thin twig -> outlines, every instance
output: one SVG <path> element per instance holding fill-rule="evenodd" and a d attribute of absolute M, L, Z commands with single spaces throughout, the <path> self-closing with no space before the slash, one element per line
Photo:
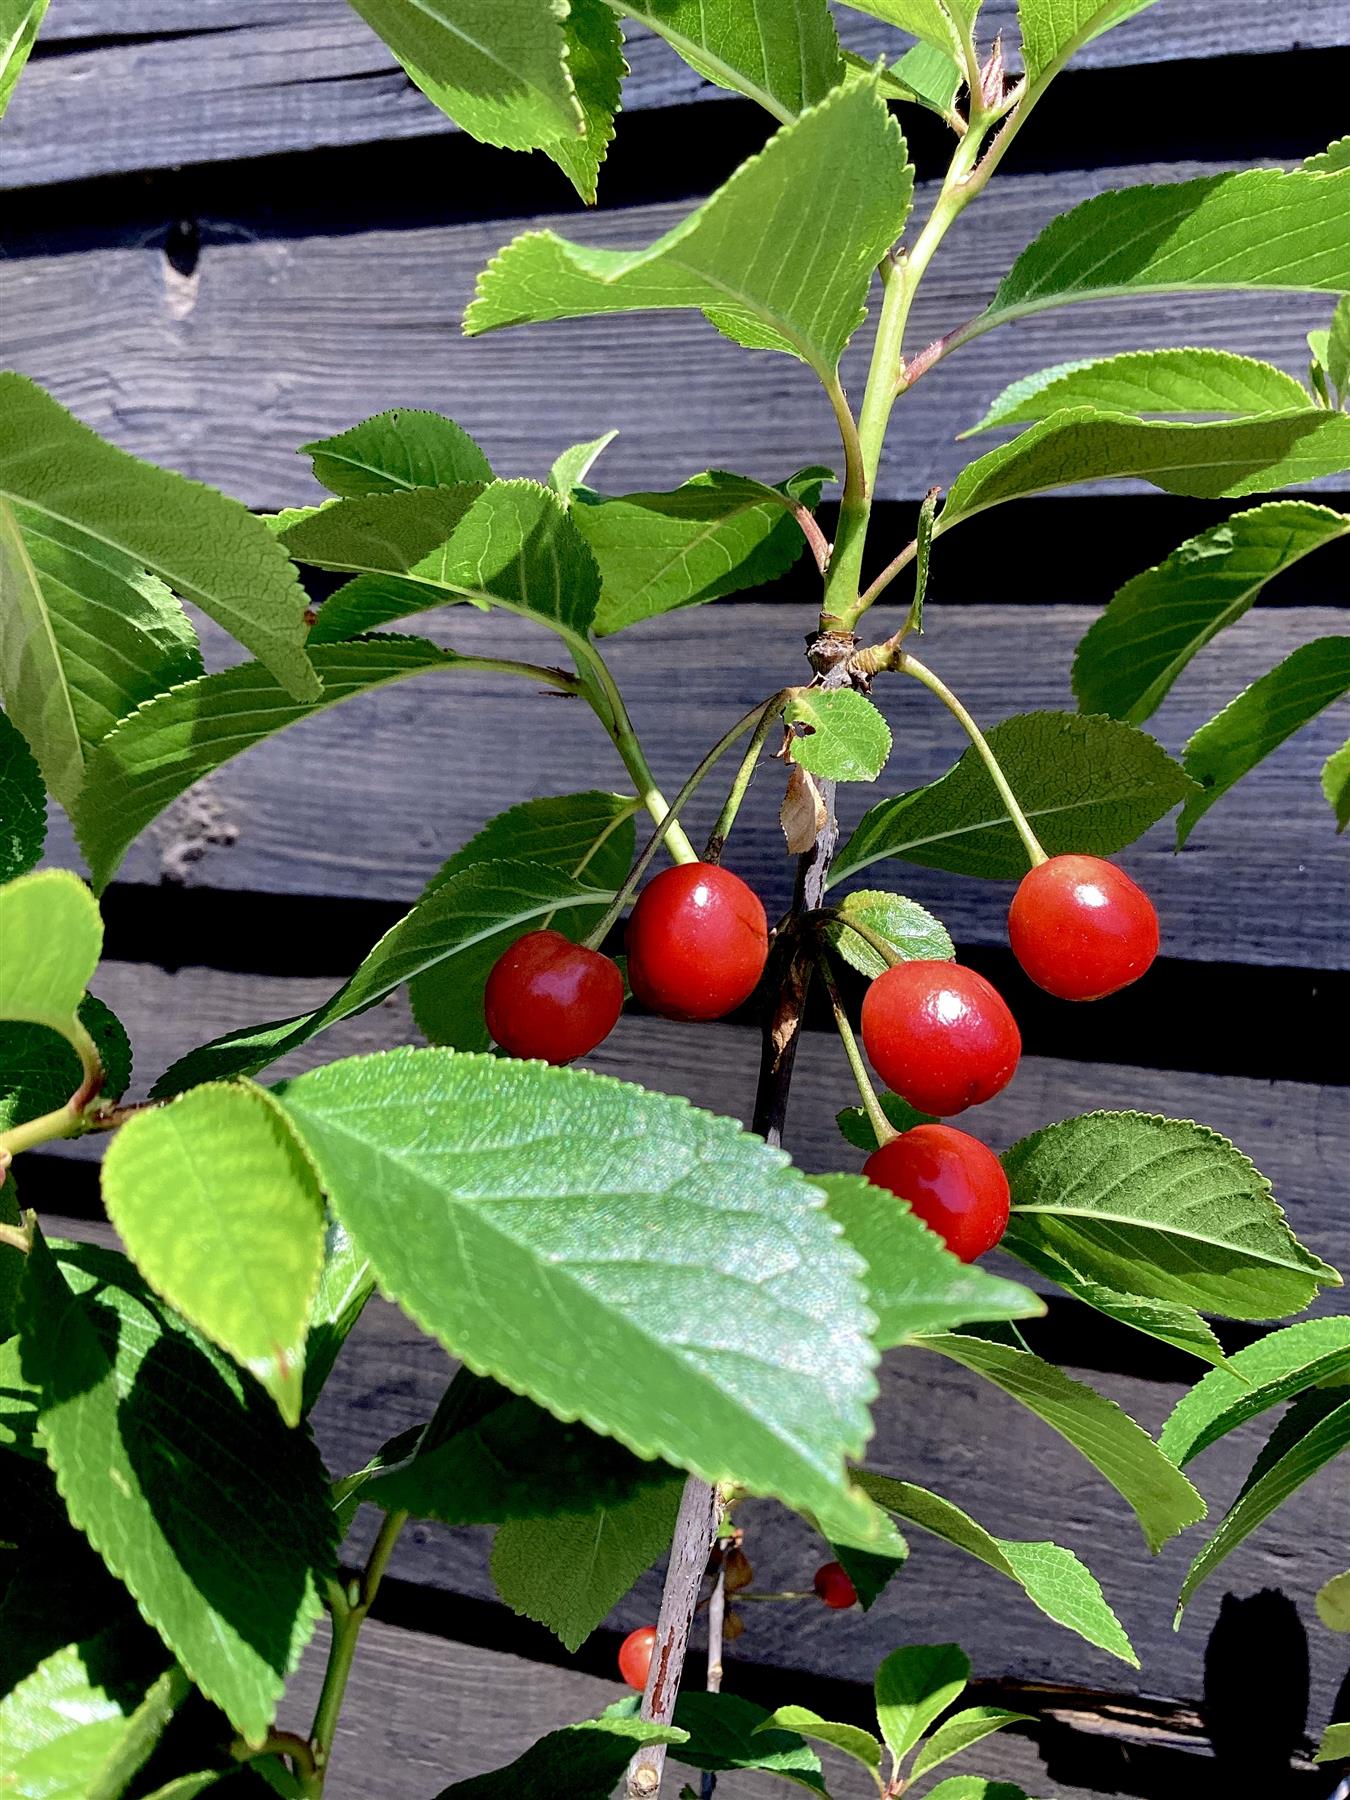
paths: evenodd
<path fill-rule="evenodd" d="M 719 1560 L 708 1608 L 708 1642 L 706 1688 L 709 1693 L 719 1694 L 723 1675 L 723 1651 L 725 1612 L 725 1560 Z M 700 1800 L 714 1800 L 717 1784 L 717 1774 L 710 1770 L 703 1773 Z"/>
<path fill-rule="evenodd" d="M 832 546 L 813 514 L 802 502 L 796 502 L 792 508 L 792 512 L 806 539 L 820 572 L 824 574 L 828 566 Z"/>

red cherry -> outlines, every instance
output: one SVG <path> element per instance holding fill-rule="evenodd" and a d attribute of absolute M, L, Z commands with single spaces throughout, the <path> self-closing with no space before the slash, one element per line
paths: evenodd
<path fill-rule="evenodd" d="M 838 1561 L 824 1564 L 817 1570 L 813 1580 L 814 1591 L 824 1604 L 831 1609 L 840 1610 L 852 1607 L 857 1601 L 857 1594 L 853 1583 Z"/>
<path fill-rule="evenodd" d="M 861 1034 L 869 1059 L 886 1084 L 921 1112 L 951 1116 L 992 1097 L 1011 1080 L 1021 1053 L 1020 1031 L 1006 1003 L 988 981 L 970 969 L 945 961 L 916 961 L 896 964 L 870 984 L 861 1011 Z"/>
<path fill-rule="evenodd" d="M 998 1158 L 984 1145 L 966 1133 L 942 1124 L 925 1124 L 904 1132 L 872 1153 L 863 1167 L 866 1178 L 908 1202 L 916 1215 L 945 1240 L 950 1250 L 968 1264 L 998 1244 L 1006 1229 L 1010 1210 L 1010 1186 Z"/>
<path fill-rule="evenodd" d="M 657 1635 L 656 1627 L 649 1625 L 634 1630 L 623 1642 L 618 1653 L 618 1667 L 623 1680 L 631 1687 L 642 1693 L 645 1689 Z"/>
<path fill-rule="evenodd" d="M 717 865 L 696 863 L 673 866 L 659 873 L 640 894 L 627 925 L 628 977 L 635 996 L 650 1009 L 669 1018 L 709 1021 L 727 1015 L 750 996 L 762 975 L 768 952 L 767 920 L 761 901 L 740 877 Z"/>
<path fill-rule="evenodd" d="M 1020 883 L 1009 912 L 1009 936 L 1015 956 L 1032 981 L 1058 998 L 1075 1001 L 1098 999 L 1118 991 L 1146 973 L 1159 949 L 1159 923 L 1153 904 L 1141 888 L 1117 866 L 1102 859 L 1083 855 L 1060 855 L 1032 868 Z"/>
<path fill-rule="evenodd" d="M 496 1043 L 513 1056 L 538 1059 L 563 1065 L 590 1052 L 610 1034 L 624 1003 L 623 979 L 615 962 L 599 952 L 573 943 L 557 931 L 541 930 L 526 934 L 511 945 L 495 963 L 485 984 L 484 1007 L 487 1029 Z"/>

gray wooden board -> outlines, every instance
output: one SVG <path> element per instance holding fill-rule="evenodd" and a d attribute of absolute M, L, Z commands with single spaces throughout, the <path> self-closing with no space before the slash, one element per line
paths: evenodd
<path fill-rule="evenodd" d="M 53 8 L 39 43 L 71 43 L 63 55 L 35 57 L 7 115 L 0 187 L 18 188 L 106 174 L 348 144 L 445 134 L 454 127 L 404 76 L 378 37 L 340 0 L 142 0 L 77 0 Z M 1168 0 L 1166 4 L 1093 42 L 1075 59 L 1079 67 L 1103 67 L 1341 45 L 1347 36 L 1340 0 L 1303 0 L 1277 8 L 1251 3 L 1233 10 L 1213 0 Z M 720 94 L 642 27 L 628 25 L 626 111 L 676 106 Z M 842 13 L 844 41 L 869 58 L 903 49 L 907 39 L 875 21 Z M 1010 57 L 1016 66 L 1014 0 L 992 0 L 983 11 L 981 41 L 1010 28 Z M 79 44 L 104 35 L 113 42 Z"/>
<path fill-rule="evenodd" d="M 318 491 L 296 447 L 393 405 L 445 410 L 481 439 L 500 474 L 542 476 L 561 447 L 620 429 L 594 478 L 607 491 L 669 486 L 710 465 L 779 481 L 796 466 L 841 460 L 831 411 L 811 371 L 786 355 L 742 350 L 693 313 L 660 313 L 565 322 L 464 340 L 458 326 L 478 272 L 517 230 L 550 224 L 592 244 L 629 247 L 647 242 L 687 214 L 689 205 L 661 204 L 580 216 L 444 225 L 428 219 L 399 229 L 352 220 L 302 235 L 260 236 L 258 225 L 204 219 L 200 260 L 186 277 L 164 257 L 161 232 L 130 228 L 97 249 L 10 238 L 0 272 L 6 362 L 46 385 L 83 419 L 127 449 L 216 485 L 263 509 L 313 500 Z M 1297 374 L 1307 370 L 1306 330 L 1327 320 L 1331 304 L 1314 296 L 1206 294 L 1071 307 L 980 338 L 918 382 L 898 411 L 876 487 L 879 497 L 914 499 L 993 443 L 955 444 L 1006 382 L 1050 363 L 1158 344 L 1213 344 L 1264 357 Z M 963 219 L 939 254 L 916 304 L 908 345 L 915 350 L 980 311 L 1016 254 L 1056 212 L 1108 187 L 1184 178 L 1230 164 L 1152 163 L 1094 171 L 1010 177 Z M 1053 566 L 1022 554 L 1005 576 L 1019 585 L 1057 579 Z M 868 349 L 864 330 L 845 359 L 845 379 L 861 391 Z"/>
<path fill-rule="evenodd" d="M 488 817 L 530 794 L 623 784 L 623 769 L 588 708 L 531 691 L 516 680 L 449 677 L 402 683 L 317 716 L 236 758 L 146 832 L 127 858 L 122 879 L 154 883 L 166 875 L 226 890 L 412 900 L 444 858 Z M 1190 959 L 1325 968 L 1350 967 L 1345 925 L 1350 839 L 1337 836 L 1317 778 L 1323 761 L 1345 738 L 1343 704 L 1322 715 L 1215 806 L 1177 856 L 1169 820 L 1121 855 L 1161 908 L 1167 954 Z M 702 751 L 755 701 L 805 670 L 797 646 L 811 616 L 764 603 L 725 603 L 666 616 L 613 638 L 605 647 L 659 778 L 673 792 Z M 924 654 L 985 725 L 1018 710 L 1073 706 L 1067 679 L 1074 645 L 1094 615 L 1078 602 L 1089 579 L 1048 559 L 1040 591 L 1058 604 L 943 608 L 939 551 Z M 1199 724 L 1302 641 L 1344 628 L 1345 614 L 1322 608 L 1255 609 L 1191 666 L 1149 728 L 1175 753 Z M 875 692 L 895 731 L 896 749 L 879 785 L 844 789 L 840 809 L 848 822 L 876 799 L 937 777 L 966 745 L 959 727 L 917 684 L 889 678 Z M 858 884 L 903 890 L 936 910 L 961 943 L 1004 943 L 1010 887 L 884 861 L 862 872 Z M 727 858 L 762 894 L 772 917 L 789 896 L 791 868 L 776 819 L 783 788 L 778 764 L 766 761 L 753 785 Z M 428 629 L 466 653 L 556 655 L 556 639 L 517 620 L 460 606 L 432 617 Z M 706 829 L 726 789 L 718 775 L 690 813 L 695 830 Z M 77 862 L 67 825 L 57 819 L 48 848 L 52 861 Z M 231 653 L 215 627 L 204 635 L 213 662 Z M 874 621 L 878 635 L 890 628 L 888 607 Z"/>

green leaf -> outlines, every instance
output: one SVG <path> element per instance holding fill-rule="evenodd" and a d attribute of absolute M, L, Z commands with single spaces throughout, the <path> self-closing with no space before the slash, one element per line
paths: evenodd
<path fill-rule="evenodd" d="M 695 476 L 671 492 L 634 494 L 613 498 L 577 492 L 571 515 L 599 564 L 602 592 L 595 618 L 596 635 L 609 635 L 640 621 L 682 607 L 699 604 L 777 579 L 797 562 L 806 541 L 790 509 L 795 502 L 814 509 L 829 471 L 811 466 L 774 488 L 753 479 L 715 470 Z"/>
<path fill-rule="evenodd" d="M 48 0 L 0 0 L 0 118 L 2 118 L 35 42 L 47 8 Z"/>
<path fill-rule="evenodd" d="M 1255 1417 L 1313 1387 L 1343 1376 L 1350 1368 L 1350 1318 L 1338 1316 L 1305 1321 L 1271 1333 L 1232 1355 L 1226 1368 L 1213 1370 L 1178 1401 L 1162 1430 L 1160 1446 L 1177 1465 L 1182 1467 L 1226 1434 Z"/>
<path fill-rule="evenodd" d="M 757 1732 L 770 1731 L 787 1731 L 808 1739 L 826 1744 L 873 1770 L 880 1770 L 883 1747 L 872 1733 L 855 1725 L 825 1720 L 810 1708 L 798 1705 L 787 1705 L 778 1708 L 757 1728 Z"/>
<path fill-rule="evenodd" d="M 868 1303 L 879 1321 L 872 1341 L 883 1351 L 909 1341 L 914 1335 L 973 1322 L 1000 1321 L 1038 1316 L 1045 1311 L 1043 1302 L 1028 1289 L 960 1262 L 937 1235 L 916 1219 L 906 1202 L 853 1174 L 813 1177 L 826 1194 L 830 1214 L 842 1228 L 846 1240 L 867 1264 Z"/>
<path fill-rule="evenodd" d="M 875 1132 L 864 1108 L 858 1106 L 843 1109 L 836 1116 L 836 1123 L 845 1139 L 859 1149 L 869 1153 L 879 1147 Z M 898 1095 L 885 1093 L 879 1097 L 882 1109 L 891 1124 L 900 1132 L 919 1124 L 938 1122 L 936 1116 L 921 1113 Z"/>
<path fill-rule="evenodd" d="M 1350 823 L 1350 739 L 1329 757 L 1323 767 L 1321 781 L 1322 791 L 1335 816 L 1338 833 L 1343 832 Z"/>
<path fill-rule="evenodd" d="M 0 379 L 0 498 L 42 519 L 68 550 L 78 544 L 88 559 L 126 570 L 123 560 L 158 577 L 183 599 L 192 601 L 256 655 L 295 699 L 316 698 L 320 686 L 304 651 L 306 597 L 292 563 L 266 526 L 236 501 L 181 476 L 140 461 L 99 438 L 36 385 L 16 373 L 2 373 Z"/>
<path fill-rule="evenodd" d="M 210 1340 L 242 1364 L 272 1395 L 288 1425 L 300 1420 L 306 1331 L 324 1255 L 324 1208 L 315 1173 L 283 1114 L 267 1094 L 249 1086 L 199 1086 L 166 1107 L 139 1112 L 116 1133 L 102 1163 L 101 1189 L 109 1219 L 150 1286 Z"/>
<path fill-rule="evenodd" d="M 441 1792 L 436 1800 L 557 1800 L 564 1794 L 571 1800 L 608 1800 L 634 1753 L 645 1744 L 681 1742 L 686 1734 L 677 1727 L 664 1726 L 634 1718 L 608 1717 L 563 1727 L 542 1737 L 513 1763 L 497 1771 L 458 1782 Z"/>
<path fill-rule="evenodd" d="M 1186 541 L 1163 562 L 1126 582 L 1079 643 L 1073 669 L 1073 690 L 1084 712 L 1103 713 L 1138 725 L 1155 711 L 1189 661 L 1223 629 L 1244 615 L 1268 581 L 1322 545 L 1350 534 L 1350 516 L 1303 500 L 1284 500 L 1253 507 Z"/>
<path fill-rule="evenodd" d="M 122 1256 L 87 1248 L 59 1252 L 59 1266 L 39 1237 L 29 1256 L 21 1323 L 24 1374 L 43 1388 L 39 1440 L 57 1478 L 71 1521 L 86 1534 L 192 1679 L 254 1746 L 262 1744 L 284 1686 L 320 1613 L 319 1588 L 334 1563 L 326 1476 L 308 1437 L 284 1428 L 271 1402 L 221 1354 L 162 1309 Z"/>
<path fill-rule="evenodd" d="M 1350 1760 L 1350 1722 L 1334 1722 L 1326 1726 L 1314 1758 L 1317 1764 Z"/>
<path fill-rule="evenodd" d="M 670 1546 L 684 1484 L 681 1478 L 641 1487 L 624 1499 L 596 1503 L 584 1511 L 509 1522 L 497 1529 L 491 1556 L 491 1571 L 499 1596 L 513 1611 L 547 1627 L 573 1654 L 637 1580 Z"/>
<path fill-rule="evenodd" d="M 826 1796 L 818 1757 L 797 1733 L 767 1729 L 768 1710 L 737 1695 L 705 1692 L 687 1688 L 678 1695 L 673 1722 L 689 1733 L 687 1740 L 673 1747 L 671 1753 L 679 1763 L 702 1770 L 724 1771 L 739 1770 L 763 1772 Z"/>
<path fill-rule="evenodd" d="M 791 6 L 762 7 L 756 0 L 721 0 L 713 7 L 700 0 L 617 0 L 610 0 L 617 10 L 639 20 L 667 40 L 685 61 L 708 81 L 751 98 L 784 124 L 825 97 L 838 83 L 842 74 L 838 40 L 826 0 L 794 0 Z"/>
<path fill-rule="evenodd" d="M 1266 290 L 1345 292 L 1350 282 L 1350 172 L 1330 176 L 1297 171 L 1258 169 L 1203 177 L 1181 183 L 1134 186 L 1097 195 L 1054 219 L 1017 259 L 974 329 L 983 331 L 1013 319 L 1077 301 L 1185 291 Z M 1066 0 L 1075 9 L 1090 7 L 1092 0 Z M 1061 0 L 1038 0 L 1038 4 L 1055 7 Z"/>
<path fill-rule="evenodd" d="M 1004 389 L 978 423 L 959 436 L 966 438 L 988 429 L 1044 419 L 1062 408 L 1082 406 L 1126 414 L 1243 416 L 1307 407 L 1307 391 L 1296 379 L 1270 364 L 1218 349 L 1187 347 L 1123 353 L 1104 358 L 1065 362 L 1017 380 Z"/>
<path fill-rule="evenodd" d="M 1333 141 L 1326 151 L 1314 154 L 1306 158 L 1300 166 L 1305 170 L 1320 173 L 1333 173 L 1344 170 L 1350 170 L 1350 134 Z"/>
<path fill-rule="evenodd" d="M 0 1019 L 45 1027 L 67 1039 L 84 1061 L 90 1043 L 78 1013 L 87 985 L 99 962 L 104 932 L 98 906 L 85 884 L 69 871 L 54 869 L 25 874 L 0 889 L 0 942 L 5 946 L 0 972 Z"/>
<path fill-rule="evenodd" d="M 950 125 L 955 119 L 955 101 L 964 79 L 962 72 L 947 52 L 925 43 L 918 43 L 889 68 L 882 68 L 879 77 L 880 90 L 885 97 L 923 105 Z M 843 54 L 844 67 L 853 74 L 871 74 L 875 72 L 875 63 L 867 57 L 845 50 Z"/>
<path fill-rule="evenodd" d="M 1134 841 L 1195 789 L 1186 774 L 1152 737 L 1125 724 L 1099 717 L 1047 711 L 1017 715 L 992 728 L 986 738 L 1049 855 L 1071 852 L 1110 855 Z M 1018 879 L 1027 869 L 1026 851 L 981 758 L 972 745 L 953 768 L 932 784 L 878 804 L 866 813 L 834 861 L 831 883 L 888 856 L 959 873 L 994 879 Z"/>
<path fill-rule="evenodd" d="M 912 200 L 913 174 L 901 136 L 874 84 L 857 80 L 837 89 L 777 135 L 701 207 L 646 249 L 628 252 L 587 248 L 536 230 L 515 239 L 484 270 L 463 325 L 470 336 L 511 324 L 655 308 L 697 307 L 722 333 L 749 347 L 777 349 L 799 357 L 830 381 L 845 346 L 865 315 L 870 280 L 881 257 L 901 233 Z M 800 229 L 803 218 L 813 219 L 811 232 Z"/>
<path fill-rule="evenodd" d="M 28 871 L 40 860 L 46 837 L 46 798 L 42 776 L 24 737 L 4 713 L 0 711 L 0 885 Z"/>
<path fill-rule="evenodd" d="M 78 1090 L 84 1077 L 80 1057 L 70 1042 L 56 1031 L 37 1025 L 7 1023 L 0 1025 L 0 1131 L 55 1110 Z M 77 1009 L 77 1018 L 94 1044 L 106 1075 L 100 1098 L 118 1099 L 131 1083 L 132 1053 L 125 1029 L 108 1007 L 87 993 Z"/>
<path fill-rule="evenodd" d="M 972 1775 L 959 1775 L 946 1778 L 928 1793 L 926 1800 L 1030 1800 L 1024 1790 L 1016 1784 Z M 1144 5 L 1152 0 L 1143 0 Z"/>
<path fill-rule="evenodd" d="M 476 480 L 444 486 L 382 491 L 339 499 L 303 513 L 279 533 L 287 549 L 300 561 L 316 567 L 383 577 L 408 577 L 425 563 L 431 578 L 440 567 L 439 554 L 484 488 Z M 468 596 L 438 592 L 433 584 L 423 607 Z M 418 591 L 409 580 L 398 581 L 396 591 L 410 594 Z"/>
<path fill-rule="evenodd" d="M 191 1684 L 178 1666 L 171 1666 L 153 1683 L 131 1717 L 121 1742 L 100 1770 L 97 1778 L 83 1795 L 82 1800 L 120 1800 L 149 1758 L 177 1711 L 191 1693 Z"/>
<path fill-rule="evenodd" d="M 1139 1666 L 1126 1634 L 1105 1599 L 1095 1578 L 1070 1550 L 1049 1542 L 1032 1543 L 996 1538 L 949 1501 L 925 1489 L 864 1470 L 855 1476 L 863 1490 L 891 1514 L 917 1525 L 970 1554 L 1020 1586 L 1035 1606 L 1050 1618 L 1132 1666 Z"/>
<path fill-rule="evenodd" d="M 1055 1255 L 1084 1277 L 1109 1288 L 1241 1319 L 1268 1319 L 1303 1310 L 1323 1284 L 1339 1284 L 1336 1273 L 1296 1242 L 1265 1178 L 1229 1140 L 1194 1123 L 1131 1112 L 1098 1111 L 1049 1126 L 1014 1145 L 1003 1157 L 1012 1192 L 1012 1212 L 1004 1246 L 1015 1253 Z"/>
<path fill-rule="evenodd" d="M 1199 1494 L 1155 1444 L 1154 1440 L 1116 1404 L 1028 1351 L 974 1336 L 951 1333 L 917 1339 L 921 1347 L 942 1354 L 1001 1388 L 1062 1436 L 1116 1488 L 1134 1510 L 1149 1548 L 1154 1552 L 1187 1526 L 1205 1515 L 1205 1505 Z"/>
<path fill-rule="evenodd" d="M 906 629 L 923 635 L 924 606 L 928 584 L 937 505 L 941 489 L 934 486 L 928 490 L 919 510 L 916 533 L 915 583 L 914 592 L 906 622 Z"/>
<path fill-rule="evenodd" d="M 0 1701 L 0 1746 L 4 1746 L 0 1778 L 4 1792 L 26 1800 L 117 1800 L 124 1787 L 109 1785 L 108 1772 L 122 1759 L 132 1735 L 137 1712 L 146 1698 L 154 1668 L 145 1665 L 145 1645 L 133 1628 L 113 1627 L 90 1641 L 71 1644 L 50 1655 Z M 177 1676 L 177 1699 L 186 1692 Z M 140 1764 L 133 1762 L 127 1779 Z"/>
<path fill-rule="evenodd" d="M 1177 1620 L 1196 1592 L 1233 1550 L 1316 1473 L 1350 1446 L 1350 1399 L 1343 1398 L 1343 1388 L 1306 1392 L 1287 1412 L 1258 1458 L 1240 1492 L 1213 1535 L 1191 1564 L 1178 1598 Z"/>
<path fill-rule="evenodd" d="M 302 1410 L 307 1413 L 313 1406 L 343 1346 L 374 1288 L 374 1277 L 366 1258 L 358 1251 L 344 1225 L 330 1214 L 325 1221 L 322 1268 L 310 1309 L 303 1381 Z"/>
<path fill-rule="evenodd" d="M 1328 338 L 1327 373 L 1341 398 L 1343 406 L 1350 398 L 1350 295 L 1340 299 L 1334 312 Z"/>
<path fill-rule="evenodd" d="M 917 903 L 903 896 L 878 890 L 858 890 L 844 897 L 835 909 L 845 920 L 854 920 L 882 938 L 901 960 L 953 960 L 955 953 L 949 933 L 939 920 Z M 888 964 L 879 952 L 856 931 L 836 921 L 827 925 L 827 938 L 848 964 L 872 979 L 881 974 Z M 875 1148 L 874 1139 L 868 1147 Z"/>
<path fill-rule="evenodd" d="M 598 457 L 618 435 L 617 429 L 613 429 L 592 440 L 572 446 L 557 457 L 551 467 L 547 485 L 560 495 L 565 504 L 570 502 L 575 490 L 585 483 Z"/>
<path fill-rule="evenodd" d="M 568 67 L 564 25 L 567 10 L 564 0 L 351 0 L 356 10 L 386 43 L 413 81 L 441 111 L 482 143 L 519 150 L 532 150 L 581 133 L 584 122 Z"/>
<path fill-rule="evenodd" d="M 1315 1597 L 1315 1605 L 1319 1621 L 1329 1629 L 1342 1633 L 1350 1632 L 1350 1569 L 1331 1578 L 1320 1587 Z"/>
<path fill-rule="evenodd" d="M 845 1545 L 831 1544 L 832 1550 L 854 1586 L 862 1612 L 868 1612 L 909 1558 L 909 1545 L 895 1527 L 888 1514 L 878 1507 L 878 1512 L 886 1527 L 886 1541 L 867 1551 Z"/>
<path fill-rule="evenodd" d="M 1149 7 L 1154 0 L 1017 0 L 1024 62 L 1030 86 L 1041 88 L 1083 44 Z"/>
<path fill-rule="evenodd" d="M 785 723 L 798 728 L 791 741 L 792 760 L 819 777 L 839 781 L 875 781 L 891 752 L 891 729 L 877 707 L 862 694 L 850 689 L 827 690 L 807 687 L 798 691 L 785 710 Z"/>
<path fill-rule="evenodd" d="M 1270 672 L 1247 688 L 1189 739 L 1182 754 L 1186 771 L 1203 790 L 1188 797 L 1177 823 L 1177 848 L 1186 842 L 1195 825 L 1234 784 L 1321 711 L 1350 692 L 1350 635 L 1321 638 L 1297 648 Z"/>
<path fill-rule="evenodd" d="M 315 478 L 336 496 L 351 497 L 492 481 L 492 470 L 481 448 L 460 426 L 442 415 L 421 409 L 396 409 L 370 417 L 342 433 L 304 445 L 301 452 L 312 457 Z"/>
<path fill-rule="evenodd" d="M 1303 410 L 1214 423 L 1174 423 L 1143 420 L 1084 407 L 1065 408 L 969 464 L 951 487 L 936 530 L 941 532 L 993 506 L 1043 491 L 1106 478 L 1140 477 L 1169 493 L 1206 498 L 1236 498 L 1342 472 L 1350 465 L 1350 418 L 1310 405 Z"/>
<path fill-rule="evenodd" d="M 633 864 L 636 834 L 633 821 L 642 804 L 634 798 L 598 790 L 541 797 L 517 804 L 492 818 L 447 860 L 427 884 L 427 896 L 463 870 L 487 862 L 514 860 L 546 866 L 579 880 L 584 876 L 597 887 L 619 889 Z"/>
<path fill-rule="evenodd" d="M 121 723 L 95 751 L 73 820 L 98 892 L 111 880 L 131 843 L 150 822 L 189 787 L 237 755 L 287 727 L 354 696 L 430 670 L 455 670 L 462 660 L 452 651 L 418 639 L 390 637 L 367 642 L 326 646 L 315 651 L 313 665 L 324 684 L 321 698 L 298 703 L 262 665 L 248 662 L 198 679 L 150 701 Z"/>
<path fill-rule="evenodd" d="M 964 42 L 978 8 L 979 0 L 849 0 L 854 8 L 910 34 L 937 51 L 960 68 L 964 68 Z"/>
<path fill-rule="evenodd" d="M 971 1661 L 955 1643 L 906 1646 L 890 1653 L 878 1667 L 875 1679 L 876 1715 L 884 1739 L 897 1761 L 907 1755 L 938 1717 L 957 1700 L 969 1681 Z"/>
<path fill-rule="evenodd" d="M 867 1541 L 874 1523 L 849 1495 L 842 1461 L 866 1440 L 872 1357 L 857 1261 L 835 1237 L 820 1194 L 761 1141 L 678 1100 L 580 1072 L 435 1050 L 401 1050 L 331 1065 L 286 1084 L 279 1092 L 314 1156 L 335 1209 L 371 1260 L 382 1289 L 467 1365 L 529 1395 L 562 1419 L 578 1419 L 634 1450 L 815 1512 L 830 1536 Z M 558 1322 L 544 1337 L 536 1327 L 545 1316 Z"/>
<path fill-rule="evenodd" d="M 613 889 L 595 889 L 541 865 L 505 861 L 472 866 L 432 890 L 378 941 L 349 980 L 325 1004 L 303 1015 L 234 1031 L 188 1053 L 161 1076 L 151 1094 L 159 1098 L 202 1082 L 255 1074 L 336 1023 L 368 1009 L 404 984 L 417 980 L 417 1017 L 426 1034 L 465 1048 L 484 1048 L 487 1040 L 482 1003 L 484 984 L 495 961 L 515 938 L 565 909 L 594 918 L 615 899 Z M 435 972 L 435 984 L 423 980 Z"/>
<path fill-rule="evenodd" d="M 580 139 L 568 134 L 541 146 L 563 172 L 586 203 L 596 203 L 599 170 L 614 136 L 614 119 L 620 105 L 622 81 L 628 72 L 619 21 L 603 0 L 570 0 L 564 27 L 567 64 L 584 122 L 584 134 Z"/>
<path fill-rule="evenodd" d="M 996 1732 L 1015 1723 L 1035 1723 L 1035 1717 L 994 1707 L 977 1707 L 961 1711 L 945 1721 L 921 1748 L 911 1771 L 912 1779 L 928 1772 Z"/>

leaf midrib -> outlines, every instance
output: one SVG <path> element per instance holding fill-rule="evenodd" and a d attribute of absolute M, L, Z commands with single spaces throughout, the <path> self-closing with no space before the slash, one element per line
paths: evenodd
<path fill-rule="evenodd" d="M 1011 1211 L 1013 1216 L 1039 1214 L 1055 1217 L 1088 1219 L 1112 1226 L 1132 1227 L 1166 1237 L 1171 1236 L 1185 1241 L 1203 1244 L 1312 1278 L 1316 1275 L 1314 1268 L 1306 1263 L 1289 1262 L 1270 1254 L 1195 1230 L 1186 1230 L 1127 1213 L 1110 1213 L 1097 1209 L 1056 1204 L 1014 1203 Z"/>

